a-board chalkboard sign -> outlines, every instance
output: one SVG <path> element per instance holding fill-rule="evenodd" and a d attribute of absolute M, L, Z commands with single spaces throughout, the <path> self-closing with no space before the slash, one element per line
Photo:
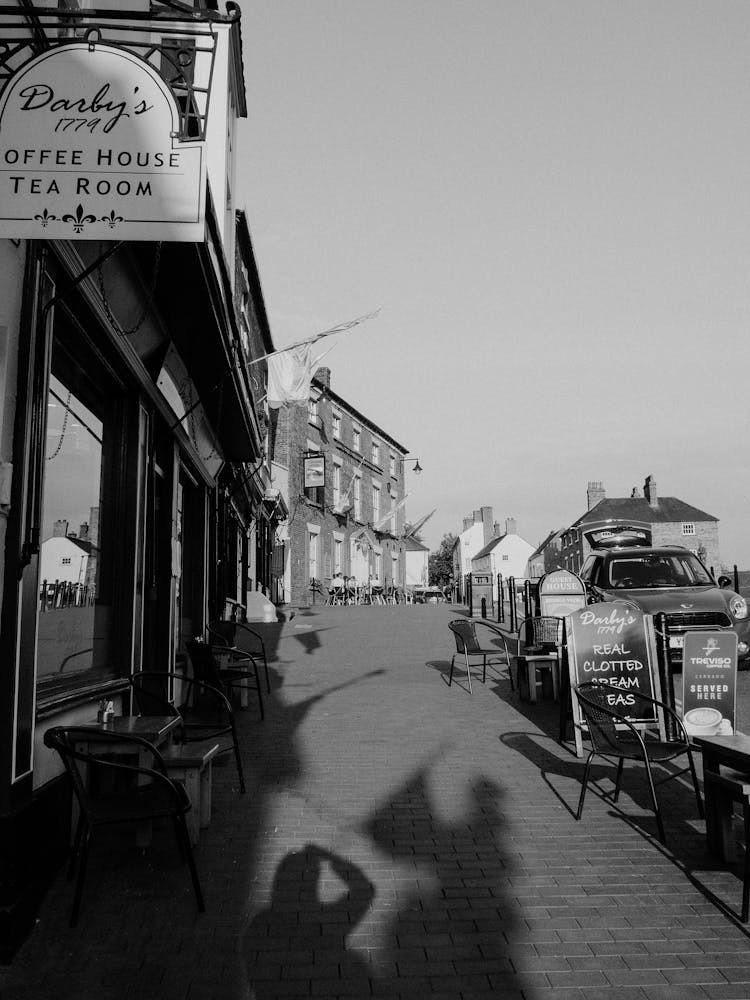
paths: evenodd
<path fill-rule="evenodd" d="M 652 617 L 624 603 L 607 602 L 590 605 L 566 617 L 566 631 L 571 692 L 579 684 L 592 681 L 606 683 L 617 687 L 621 693 L 612 697 L 612 708 L 625 715 L 633 722 L 664 724 L 655 707 L 649 714 L 631 715 L 627 708 L 636 702 L 631 693 L 635 691 L 660 700 L 658 673 L 656 669 L 656 647 Z M 577 755 L 582 756 L 581 732 L 584 726 L 577 700 L 573 693 L 572 702 Z"/>
<path fill-rule="evenodd" d="M 586 592 L 584 582 L 575 574 L 566 570 L 556 570 L 545 574 L 541 579 L 539 585 L 539 598 L 540 612 L 542 616 L 564 617 L 586 605 Z"/>

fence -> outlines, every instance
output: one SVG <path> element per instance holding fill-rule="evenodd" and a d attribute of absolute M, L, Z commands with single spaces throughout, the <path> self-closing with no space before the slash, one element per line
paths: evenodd
<path fill-rule="evenodd" d="M 43 580 L 40 587 L 40 611 L 45 612 L 55 610 L 78 607 L 93 606 L 95 602 L 95 587 L 88 585 L 57 580 L 53 582 Z"/>

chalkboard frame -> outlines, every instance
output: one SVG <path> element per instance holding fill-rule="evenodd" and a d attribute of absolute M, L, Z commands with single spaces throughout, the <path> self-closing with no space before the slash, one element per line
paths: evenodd
<path fill-rule="evenodd" d="M 635 637 L 643 646 L 637 651 L 639 655 L 645 652 L 645 666 L 651 689 L 642 688 L 643 695 L 662 701 L 662 695 L 658 667 L 658 650 L 652 615 L 648 615 L 626 602 L 604 602 L 589 605 L 565 618 L 566 644 L 576 752 L 577 757 L 583 756 L 582 736 L 588 730 L 575 694 L 575 687 L 586 680 L 598 679 L 610 683 L 610 676 L 622 676 L 615 673 L 597 677 L 585 676 L 582 669 L 585 654 L 581 639 L 582 624 L 576 627 L 575 619 L 578 615 L 589 612 L 603 619 L 615 612 L 626 612 L 631 621 L 625 623 L 628 631 L 622 640 L 632 642 Z M 636 725 L 647 726 L 658 725 L 661 740 L 666 738 L 664 717 L 655 704 L 652 713 L 642 717 L 628 717 L 628 721 Z M 642 628 L 642 634 L 634 637 L 628 633 Z M 602 645 L 607 645 L 605 636 Z"/>

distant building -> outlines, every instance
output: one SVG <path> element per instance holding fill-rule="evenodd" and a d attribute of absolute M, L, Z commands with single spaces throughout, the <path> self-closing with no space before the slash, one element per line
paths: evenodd
<path fill-rule="evenodd" d="M 491 573 L 494 581 L 498 575 L 502 575 L 503 579 L 513 578 L 517 581 L 525 579 L 529 560 L 535 548 L 517 534 L 515 518 L 506 518 L 506 532 L 490 540 L 471 560 L 471 571 L 479 573 Z"/>
<path fill-rule="evenodd" d="M 479 509 L 473 511 L 472 515 L 464 518 L 462 530 L 457 537 L 452 553 L 453 565 L 452 571 L 457 591 L 456 600 L 462 600 L 465 592 L 465 577 L 471 570 L 471 559 L 493 538 L 499 537 L 500 533 L 499 523 L 493 521 L 493 508 L 489 506 L 484 506 Z"/>
<path fill-rule="evenodd" d="M 659 497 L 655 478 L 649 474 L 645 481 L 642 494 L 638 488 L 634 488 L 629 498 L 607 498 L 602 482 L 589 482 L 587 491 L 588 509 L 562 534 L 561 545 L 562 567 L 575 572 L 579 571 L 586 557 L 599 540 L 617 534 L 640 539 L 644 543 L 654 545 L 682 545 L 698 555 L 707 566 L 717 571 L 721 565 L 717 518 L 675 497 Z"/>
<path fill-rule="evenodd" d="M 290 514 L 279 536 L 284 545 L 283 602 L 306 606 L 316 599 L 312 584 L 313 579 L 326 591 L 334 573 L 355 577 L 362 584 L 375 579 L 384 587 L 405 585 L 405 447 L 331 389 L 331 369 L 319 368 L 313 378 L 308 406 L 288 405 L 272 411 L 270 431 L 273 487 L 280 491 Z"/>
<path fill-rule="evenodd" d="M 537 579 L 549 572 L 562 568 L 561 541 L 564 529 L 557 529 L 550 532 L 529 558 L 526 574 L 529 579 Z"/>

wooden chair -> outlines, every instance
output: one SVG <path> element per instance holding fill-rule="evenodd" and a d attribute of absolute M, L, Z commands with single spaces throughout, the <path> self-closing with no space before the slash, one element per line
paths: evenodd
<path fill-rule="evenodd" d="M 483 669 L 482 682 L 486 681 L 487 658 L 500 657 L 508 667 L 511 690 L 514 690 L 511 663 L 506 637 L 500 629 L 486 622 L 463 618 L 449 622 L 449 627 L 454 634 L 456 649 L 452 657 L 448 685 L 452 683 L 455 659 L 457 655 L 464 655 L 470 693 L 472 693 L 470 662 L 470 658 L 481 656 Z"/>
<path fill-rule="evenodd" d="M 659 701 L 633 689 L 626 689 L 629 702 L 627 714 L 615 708 L 615 698 L 622 698 L 623 689 L 607 683 L 587 682 L 576 686 L 574 691 L 591 740 L 592 748 L 586 761 L 576 819 L 580 820 L 587 788 L 592 760 L 598 755 L 606 759 L 613 758 L 618 761 L 613 802 L 618 801 L 625 760 L 633 760 L 644 764 L 660 841 L 667 844 L 652 773 L 652 763 L 664 764 L 684 755 L 688 756 L 688 766 L 677 772 L 671 772 L 657 784 L 661 784 L 690 772 L 700 817 L 705 816 L 689 739 L 679 715 Z M 659 712 L 670 715 L 674 720 L 679 738 L 665 743 L 659 735 L 646 730 L 642 731 L 628 719 L 628 715 L 642 718 L 655 708 Z"/>
<path fill-rule="evenodd" d="M 171 821 L 181 855 L 188 863 L 199 912 L 206 910 L 185 817 L 191 808 L 191 801 L 182 785 L 169 777 L 161 754 L 151 743 L 138 736 L 104 733 L 97 727 L 53 727 L 44 734 L 44 745 L 58 753 L 71 780 L 79 812 L 68 875 L 71 879 L 77 863 L 78 873 L 69 925 L 77 926 L 92 836 L 97 828 L 166 818 Z M 146 749 L 151 756 L 152 765 L 148 767 L 127 762 L 121 758 L 113 759 L 107 745 L 121 753 L 123 747 L 132 746 L 134 756 Z M 91 790 L 111 787 L 113 776 L 129 779 L 123 787 L 111 792 Z M 93 736 L 101 750 L 90 752 L 79 749 L 80 743 Z"/>

